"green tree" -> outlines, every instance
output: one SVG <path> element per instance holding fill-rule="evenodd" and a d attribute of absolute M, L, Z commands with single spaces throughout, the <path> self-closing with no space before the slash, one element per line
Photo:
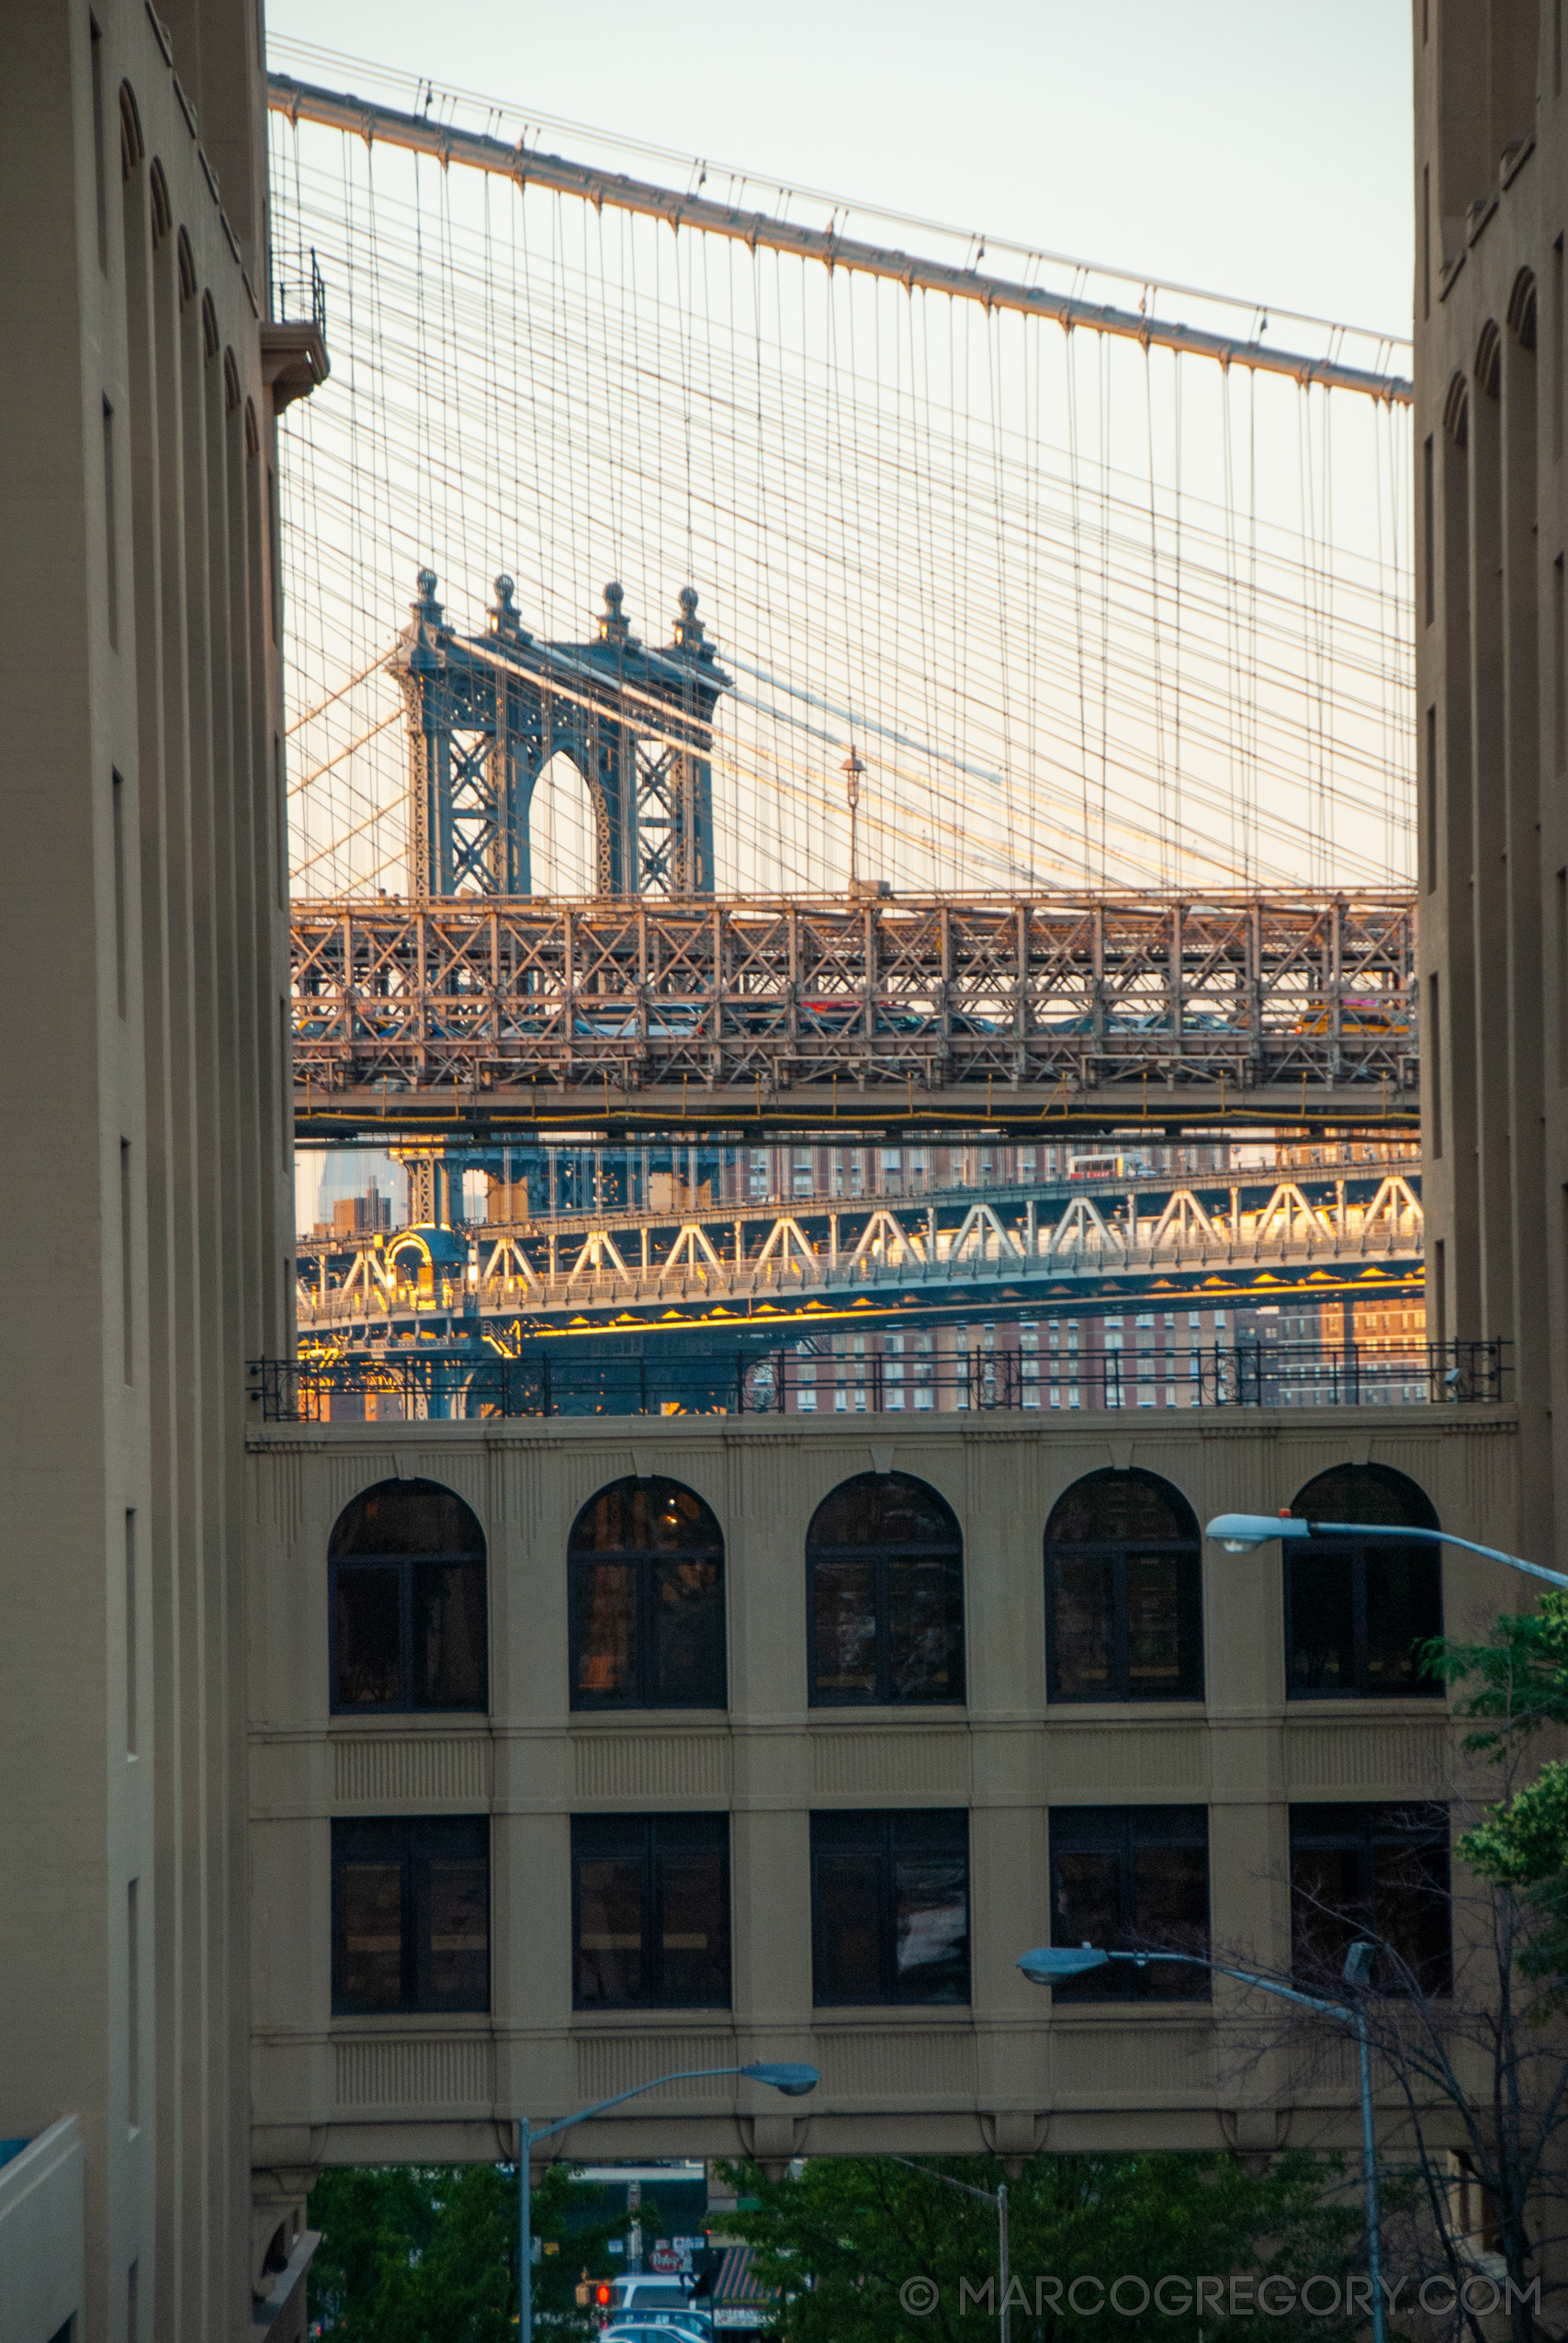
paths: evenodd
<path fill-rule="evenodd" d="M 310 2198 L 309 2220 L 322 2235 L 309 2281 L 312 2315 L 327 2321 L 336 2343 L 512 2343 L 517 2329 L 517 2196 L 514 2167 L 476 2166 L 346 2168 L 323 2172 Z M 581 2269 L 604 2267 L 608 2238 L 621 2232 L 623 2222 L 570 2227 L 572 2167 L 554 2162 L 536 2179 L 533 2201 L 533 2231 L 543 2249 L 534 2268 L 535 2315 L 561 2343 L 586 2343 L 592 2322 L 574 2299 Z M 658 2223 L 657 2205 L 644 2206 L 645 2225 Z"/>
<path fill-rule="evenodd" d="M 1224 2323 L 1217 2300 L 1196 2301 L 1191 2281 L 1203 2276 L 1228 2281 L 1232 2274 L 1279 2281 L 1268 2300 L 1283 2307 L 1291 2288 L 1315 2275 L 1325 2281 L 1314 2297 L 1325 2310 L 1352 2275 L 1365 2283 L 1361 2211 L 1343 2199 L 1339 2168 L 1301 2155 L 1284 2156 L 1260 2174 L 1228 2155 L 1035 2156 L 1010 2185 L 1012 2327 L 1017 2343 L 1086 2343 L 1156 2329 L 1170 2343 L 1194 2343 Z M 729 2168 L 743 2206 L 728 2224 L 752 2246 L 755 2274 L 780 2296 L 775 2331 L 789 2343 L 997 2343 L 996 2293 L 987 2311 L 983 2289 L 998 2275 L 996 2213 L 897 2159 L 810 2159 L 797 2176 L 771 2181 L 752 2164 Z M 1265 2321 L 1278 2343 L 1345 2343 L 1365 2320 L 1286 2311 Z M 928 2160 L 929 2168 L 995 2191 L 1006 2174 L 994 2157 Z M 933 2281 L 937 2298 L 923 2313 L 901 2292 L 912 2278 Z M 1141 2289 L 1169 2281 L 1155 2312 L 1137 2316 Z M 1115 2310 L 1096 2291 L 1127 2278 Z M 1086 2281 L 1069 2306 L 1073 2281 Z"/>
<path fill-rule="evenodd" d="M 1541 2015 L 1568 1997 L 1568 1761 L 1549 1758 L 1528 1782 L 1520 1779 L 1536 1737 L 1546 1726 L 1568 1724 L 1568 1591 L 1548 1589 L 1535 1613 L 1499 1616 L 1491 1637 L 1482 1643 L 1436 1642 L 1427 1648 L 1427 1666 L 1447 1681 L 1466 1687 L 1456 1712 L 1478 1727 L 1464 1737 L 1466 1751 L 1492 1759 L 1499 1769 L 1501 1795 L 1479 1822 L 1460 1839 L 1458 1851 L 1475 1875 L 1517 1896 L 1522 1908 L 1518 1962 L 1522 1974 L 1547 1983 Z"/>

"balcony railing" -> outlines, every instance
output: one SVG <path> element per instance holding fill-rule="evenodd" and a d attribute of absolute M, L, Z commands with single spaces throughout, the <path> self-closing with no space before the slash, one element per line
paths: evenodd
<path fill-rule="evenodd" d="M 1502 1403 L 1511 1396 L 1510 1344 L 1491 1341 L 1389 1347 L 1240 1344 L 1158 1353 L 1045 1353 L 975 1351 L 958 1356 L 802 1354 L 786 1349 L 717 1356 L 587 1359 L 539 1342 L 513 1358 L 457 1346 L 252 1362 L 253 1392 L 265 1421 L 477 1420 L 560 1416 L 969 1413 L 1036 1410 L 1042 1415 L 1153 1409 Z"/>

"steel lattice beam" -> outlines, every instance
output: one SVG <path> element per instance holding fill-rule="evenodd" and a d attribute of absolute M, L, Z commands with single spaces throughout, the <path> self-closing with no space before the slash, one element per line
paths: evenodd
<path fill-rule="evenodd" d="M 1147 1123 L 1152 1129 L 1239 1122 L 1412 1125 L 1418 1115 L 1414 896 L 1300 894 L 1213 896 L 535 901 L 528 899 L 297 903 L 291 926 L 296 1112 L 301 1135 L 327 1138 L 369 1129 L 435 1133 L 562 1128 L 914 1129 L 979 1124 L 1069 1131 Z"/>

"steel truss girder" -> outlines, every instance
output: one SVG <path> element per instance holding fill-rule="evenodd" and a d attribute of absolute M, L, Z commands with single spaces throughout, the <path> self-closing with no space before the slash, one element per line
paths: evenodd
<path fill-rule="evenodd" d="M 1185 1097 L 1312 1115 L 1331 1096 L 1339 1120 L 1414 1112 L 1417 1088 L 1415 897 L 1393 893 L 1222 897 L 725 900 L 461 899 L 417 904 L 301 901 L 291 915 L 296 1101 L 305 1117 L 380 1102 L 381 1115 L 420 1126 L 446 1101 L 496 1120 L 536 1118 L 553 1101 L 598 1094 L 604 1113 L 626 1115 L 675 1094 L 707 1120 L 877 1116 L 890 1105 L 972 1099 L 974 1114 L 1007 1115 L 1012 1096 L 1068 1117 L 1085 1098 L 1126 1096 L 1128 1115 L 1180 1114 Z"/>
<path fill-rule="evenodd" d="M 1368 1277 L 1367 1298 L 1419 1273 L 1424 1229 L 1417 1167 L 1377 1177 L 1381 1167 L 1362 1163 L 1270 1179 L 1233 1172 L 1066 1194 L 1047 1189 L 935 1190 L 919 1196 L 796 1199 L 787 1204 L 716 1205 L 694 1215 L 644 1210 L 545 1216 L 527 1225 L 474 1230 L 472 1309 L 483 1318 L 525 1306 L 542 1311 L 651 1309 L 667 1301 L 751 1310 L 790 1297 L 823 1307 L 932 1306 L 969 1294 L 991 1306 L 1101 1289 L 1190 1295 L 1262 1277 L 1256 1299 L 1281 1291 L 1338 1295 Z M 310 1331 L 360 1325 L 372 1331 L 454 1307 L 454 1294 L 418 1296 L 389 1274 L 383 1238 L 368 1235 L 301 1248 L 300 1326 Z"/>

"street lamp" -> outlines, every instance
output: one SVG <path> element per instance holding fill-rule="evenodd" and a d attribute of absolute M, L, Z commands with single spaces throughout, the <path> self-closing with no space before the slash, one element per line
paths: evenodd
<path fill-rule="evenodd" d="M 1208 1522 L 1205 1534 L 1232 1554 L 1246 1554 L 1276 1538 L 1290 1541 L 1315 1536 L 1385 1537 L 1403 1542 L 1416 1541 L 1454 1545 L 1505 1565 L 1558 1587 L 1568 1588 L 1568 1576 L 1502 1551 L 1456 1536 L 1447 1531 L 1418 1526 L 1317 1522 L 1283 1512 L 1278 1515 L 1223 1514 Z"/>
<path fill-rule="evenodd" d="M 1151 1961 L 1185 1962 L 1337 2019 L 1352 2026 L 1358 2040 L 1369 2270 L 1371 2292 L 1373 2343 L 1384 2343 L 1384 2320 L 1381 2277 L 1381 2222 L 1376 2169 L 1369 2045 L 1364 2008 L 1330 2003 L 1268 1978 L 1189 1954 L 1171 1952 L 1111 1952 L 1086 1943 L 1078 1947 L 1039 1947 L 1020 1956 L 1017 1965 L 1031 1981 L 1043 1986 L 1063 1981 L 1112 1961 L 1131 1962 L 1143 1968 Z M 1350 1945 L 1342 1972 L 1347 1984 L 1364 1989 L 1377 1946 L 1361 1939 Z"/>
<path fill-rule="evenodd" d="M 807 2064 L 758 2063 L 716 2069 L 691 2070 L 661 2076 L 546 2125 L 534 2127 L 525 2115 L 519 2118 L 518 2162 L 519 2166 L 519 2343 L 533 2343 L 531 2182 L 531 2145 L 572 2128 L 631 2099 L 670 2084 L 690 2080 L 741 2076 L 772 2088 L 789 2097 L 803 2096 L 816 2088 L 820 2079 L 819 2071 Z"/>
<path fill-rule="evenodd" d="M 1001 2297 L 999 2315 L 999 2343 L 1011 2343 L 1010 2307 L 1008 2298 L 1010 2288 L 1010 2255 L 1009 2190 L 1004 2182 L 994 2192 L 916 2163 L 906 2157 L 894 2156 L 889 2158 L 924 2177 L 971 2195 L 997 2206 L 998 2221 L 998 2254 Z"/>

